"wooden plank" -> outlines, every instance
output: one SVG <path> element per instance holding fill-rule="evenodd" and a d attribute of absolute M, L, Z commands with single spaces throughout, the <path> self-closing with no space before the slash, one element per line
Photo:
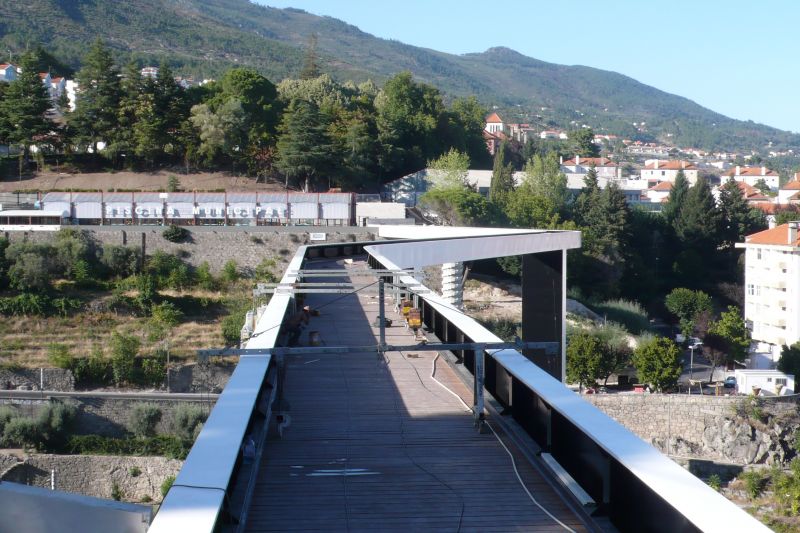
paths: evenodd
<path fill-rule="evenodd" d="M 286 360 L 283 400 L 292 422 L 280 439 L 273 433 L 267 444 L 249 514 L 247 531 L 561 531 L 564 530 L 529 500 L 515 476 L 509 457 L 492 434 L 480 434 L 474 429 L 472 417 L 457 400 L 430 378 L 435 352 L 418 351 L 411 354 L 392 352 L 384 358 L 373 353 L 292 356 Z M 377 301 L 353 295 L 346 297 L 318 294 L 307 297 L 306 302 L 321 313 L 312 319 L 307 330 L 316 332 L 327 345 L 366 345 L 377 342 L 378 329 L 371 326 L 377 315 Z M 527 487 L 548 510 L 578 532 L 584 530 L 580 522 L 521 456 L 515 458 Z M 435 375 L 465 399 L 470 394 L 445 364 L 438 364 Z M 409 344 L 413 336 L 402 327 L 387 328 L 387 342 Z M 400 324 L 400 318 L 386 305 L 390 317 Z M 344 274 L 336 280 L 353 281 Z M 351 268 L 364 269 L 357 261 Z M 316 264 L 337 264 L 331 261 Z"/>

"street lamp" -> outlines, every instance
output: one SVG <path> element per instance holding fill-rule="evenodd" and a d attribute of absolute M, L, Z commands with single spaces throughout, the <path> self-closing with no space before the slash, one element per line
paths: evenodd
<path fill-rule="evenodd" d="M 691 357 L 690 358 L 690 380 L 694 379 L 693 378 L 693 357 L 695 348 L 698 347 L 702 345 L 702 343 L 698 342 L 696 343 L 692 343 L 690 346 Z"/>

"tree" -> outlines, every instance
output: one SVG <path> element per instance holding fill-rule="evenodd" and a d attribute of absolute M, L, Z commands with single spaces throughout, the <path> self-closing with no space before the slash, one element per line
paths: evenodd
<path fill-rule="evenodd" d="M 0 103 L 0 134 L 11 144 L 17 144 L 22 150 L 23 159 L 27 162 L 30 154 L 30 148 L 36 138 L 48 132 L 53 126 L 46 116 L 51 104 L 46 90 L 36 68 L 36 59 L 33 54 L 26 54 L 23 58 L 21 64 L 22 71 L 16 79 L 10 83 Z"/>
<path fill-rule="evenodd" d="M 135 337 L 115 332 L 111 335 L 111 362 L 114 382 L 118 386 L 125 382 L 129 383 L 133 381 L 134 373 L 134 366 L 135 358 L 140 347 L 140 341 Z"/>
<path fill-rule="evenodd" d="M 729 353 L 729 343 L 722 335 L 709 331 L 703 338 L 703 344 L 702 349 L 708 360 L 711 365 L 711 371 L 709 375 L 709 383 L 713 382 L 713 378 L 716 368 L 724 364 L 730 360 Z"/>
<path fill-rule="evenodd" d="M 118 131 L 118 113 L 121 94 L 119 72 L 114 63 L 111 52 L 99 37 L 91 46 L 82 62 L 83 66 L 75 78 L 78 83 L 76 109 L 70 116 L 70 124 L 76 134 L 79 143 L 91 146 L 93 153 L 97 154 L 99 141 L 110 143 Z"/>
<path fill-rule="evenodd" d="M 668 310 L 678 318 L 681 331 L 687 340 L 693 334 L 699 318 L 701 314 L 710 312 L 712 308 L 711 298 L 705 293 L 701 291 L 695 291 L 685 288 L 674 288 L 667 296 L 665 300 L 665 304 Z"/>
<path fill-rule="evenodd" d="M 709 326 L 709 332 L 720 336 L 726 342 L 727 346 L 729 361 L 743 362 L 748 352 L 751 341 L 750 333 L 747 328 L 740 309 L 735 306 L 729 306 L 727 311 L 721 313 L 720 318 Z"/>
<path fill-rule="evenodd" d="M 718 208 L 720 213 L 720 228 L 721 248 L 732 254 L 735 250 L 734 245 L 739 242 L 743 242 L 745 236 L 766 228 L 765 214 L 761 210 L 749 207 L 736 181 L 730 180 L 719 188 Z"/>
<path fill-rule="evenodd" d="M 506 163 L 507 155 L 510 150 L 508 142 L 504 140 L 500 145 L 496 152 L 494 157 L 493 170 L 489 194 L 489 198 L 493 203 L 503 206 L 507 200 L 510 193 L 514 190 L 513 167 L 512 163 Z"/>
<path fill-rule="evenodd" d="M 234 156 L 241 150 L 245 129 L 245 122 L 244 111 L 241 104 L 238 100 L 233 99 L 226 102 L 216 111 L 212 111 L 208 105 L 200 104 L 192 107 L 190 121 L 199 133 L 200 145 L 198 149 L 199 154 L 203 156 L 208 164 L 214 161 L 220 156 Z"/>
<path fill-rule="evenodd" d="M 641 382 L 650 384 L 656 391 L 661 392 L 675 385 L 682 372 L 681 353 L 677 345 L 672 341 L 664 337 L 653 337 L 640 343 L 634 351 L 632 361 Z"/>
<path fill-rule="evenodd" d="M 453 148 L 452 148 L 437 159 L 429 161 L 427 166 L 431 171 L 431 177 L 434 188 L 468 187 L 467 179 L 470 163 L 468 155 Z"/>
<path fill-rule="evenodd" d="M 777 366 L 779 371 L 796 376 L 800 376 L 800 341 L 790 346 L 782 346 L 781 354 Z"/>
<path fill-rule="evenodd" d="M 465 187 L 446 187 L 444 188 L 435 188 L 425 193 L 420 199 L 420 205 L 425 209 L 433 213 L 446 225 L 471 226 L 490 226 L 497 220 L 498 215 L 493 205 L 482 195 Z"/>
<path fill-rule="evenodd" d="M 673 183 L 662 212 L 669 225 L 672 226 L 682 207 L 689 190 L 689 183 L 684 174 L 683 170 L 679 170 Z"/>
<path fill-rule="evenodd" d="M 565 174 L 561 171 L 558 157 L 553 151 L 543 156 L 535 155 L 525 166 L 525 177 L 519 189 L 524 189 L 532 194 L 548 198 L 560 213 L 564 211 L 568 194 L 567 187 L 567 180 Z"/>
<path fill-rule="evenodd" d="M 598 145 L 594 143 L 594 131 L 590 128 L 579 128 L 579 129 L 568 132 L 568 143 L 571 156 L 590 157 L 596 157 L 600 154 Z"/>
<path fill-rule="evenodd" d="M 475 96 L 455 98 L 452 103 L 448 114 L 451 118 L 448 135 L 451 146 L 466 152 L 475 168 L 486 168 L 489 161 L 489 156 L 483 136 L 487 111 L 485 107 L 481 105 Z"/>
<path fill-rule="evenodd" d="M 327 131 L 327 125 L 316 106 L 312 103 L 301 100 L 293 100 L 284 114 L 279 130 L 279 136 L 276 149 L 276 166 L 286 177 L 287 187 L 289 178 L 299 179 L 303 184 L 303 189 L 308 192 L 312 183 L 332 167 L 333 157 L 331 141 Z"/>
<path fill-rule="evenodd" d="M 595 385 L 600 373 L 601 360 L 603 356 L 604 346 L 598 337 L 587 332 L 576 332 L 569 336 L 566 349 L 567 367 L 567 379 L 572 383 L 578 383 L 581 388 Z"/>
<path fill-rule="evenodd" d="M 599 202 L 599 198 L 601 193 L 598 182 L 598 178 L 595 166 L 592 165 L 583 179 L 584 185 L 578 195 L 572 208 L 574 220 L 581 226 L 586 226 L 590 224 L 591 220 L 591 213 L 595 207 Z"/>
<path fill-rule="evenodd" d="M 688 190 L 682 206 L 673 221 L 673 225 L 676 235 L 684 245 L 704 252 L 716 248 L 720 216 L 715 201 L 708 184 L 705 179 L 699 178 L 697 182 Z"/>
<path fill-rule="evenodd" d="M 276 106 L 277 90 L 274 84 L 253 68 L 235 68 L 227 71 L 218 84 L 222 91 L 211 101 L 212 107 L 216 110 L 233 100 L 238 102 L 243 112 L 244 126 L 247 135 L 242 144 L 242 149 L 249 144 L 257 144 L 269 142 L 274 134 L 278 119 Z"/>

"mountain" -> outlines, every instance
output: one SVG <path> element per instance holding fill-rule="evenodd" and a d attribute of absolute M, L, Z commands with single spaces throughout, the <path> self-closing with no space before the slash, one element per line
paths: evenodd
<path fill-rule="evenodd" d="M 800 136 L 756 123 L 731 119 L 679 96 L 661 91 L 620 74 L 584 66 L 566 66 L 539 61 L 506 48 L 493 48 L 481 53 L 453 55 L 375 37 L 339 20 L 313 15 L 298 9 L 279 9 L 257 5 L 245 0 L 25 0 L 0 0 L 0 45 L 14 53 L 39 42 L 71 68 L 77 68 L 89 42 L 99 35 L 117 51 L 121 61 L 135 60 L 143 65 L 167 59 L 180 74 L 212 78 L 234 65 L 253 65 L 274 81 L 298 74 L 311 34 L 317 34 L 317 47 L 324 69 L 338 79 L 382 81 L 400 70 L 410 70 L 419 80 L 435 85 L 449 95 L 476 94 L 486 106 L 497 106 L 508 121 L 531 121 L 543 126 L 568 127 L 587 123 L 598 131 L 633 137 L 658 139 L 681 146 L 728 150 L 800 148 Z"/>

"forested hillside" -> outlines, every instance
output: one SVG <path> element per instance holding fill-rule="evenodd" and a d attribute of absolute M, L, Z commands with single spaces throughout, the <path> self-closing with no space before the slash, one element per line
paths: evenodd
<path fill-rule="evenodd" d="M 683 98 L 660 91 L 623 75 L 583 66 L 565 66 L 538 61 L 502 47 L 479 53 L 456 56 L 375 37 L 334 18 L 316 16 L 299 10 L 270 8 L 239 0 L 30 0 L 23 3 L 14 0 L 0 0 L 0 42 L 13 55 L 39 42 L 70 67 L 77 68 L 88 41 L 99 35 L 117 52 L 120 63 L 132 59 L 143 65 L 168 59 L 177 73 L 199 77 L 217 77 L 233 65 L 253 66 L 274 82 L 298 74 L 310 37 L 316 34 L 322 68 L 336 79 L 360 82 L 371 79 L 379 83 L 401 70 L 410 70 L 419 80 L 436 86 L 449 95 L 476 94 L 486 106 L 521 109 L 520 115 L 512 118 L 567 128 L 572 120 L 590 125 L 599 132 L 668 140 L 682 146 L 734 150 L 764 149 L 771 142 L 773 148 L 800 147 L 800 136 L 762 125 L 730 119 Z M 631 123 L 647 122 L 646 131 L 637 131 Z"/>

